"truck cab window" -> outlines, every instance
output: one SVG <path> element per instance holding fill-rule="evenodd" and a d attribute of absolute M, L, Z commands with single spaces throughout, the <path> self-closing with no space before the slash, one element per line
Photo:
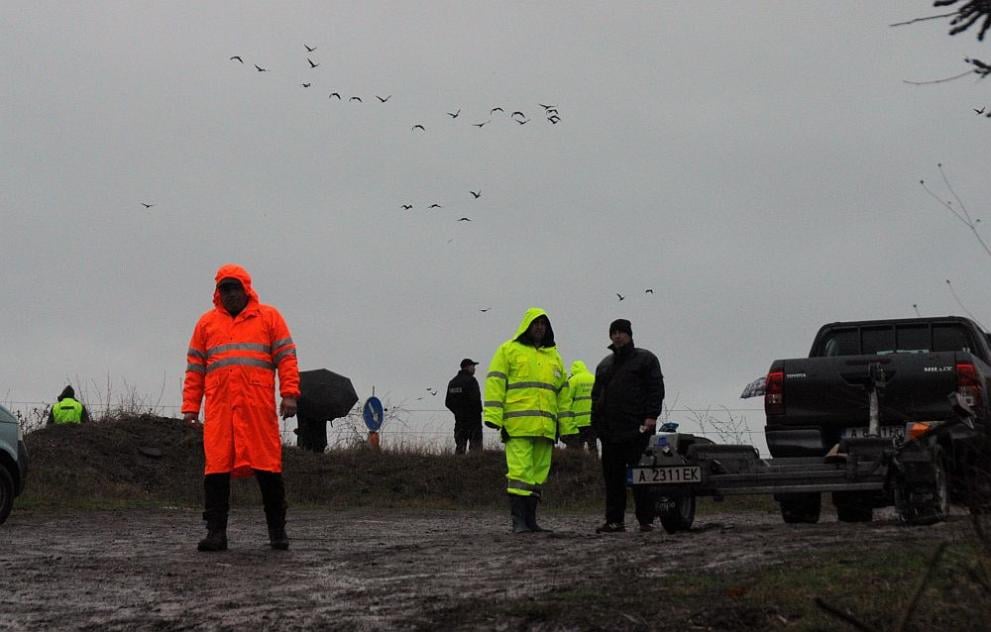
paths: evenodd
<path fill-rule="evenodd" d="M 893 327 L 866 327 L 861 330 L 861 353 L 867 355 L 867 354 L 886 355 L 894 352 L 896 348 L 894 331 Z"/>
<path fill-rule="evenodd" d="M 925 353 L 930 351 L 931 343 L 930 330 L 927 324 L 920 325 L 900 325 L 896 327 L 897 345 L 897 352 L 902 353 Z"/>
<path fill-rule="evenodd" d="M 860 354 L 858 329 L 838 329 L 828 333 L 823 343 L 821 355 L 829 357 L 844 355 L 856 355 Z"/>
<path fill-rule="evenodd" d="M 933 324 L 933 351 L 961 351 L 970 352 L 971 349 L 970 344 L 966 331 L 960 326 L 956 324 Z"/>

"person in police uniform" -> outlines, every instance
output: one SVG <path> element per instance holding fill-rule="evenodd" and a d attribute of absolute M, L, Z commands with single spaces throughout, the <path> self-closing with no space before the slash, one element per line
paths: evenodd
<path fill-rule="evenodd" d="M 85 423 L 89 421 L 88 411 L 82 403 L 76 399 L 73 387 L 68 384 L 59 395 L 56 403 L 50 408 L 47 424 L 64 425 Z"/>
<path fill-rule="evenodd" d="M 496 350 L 486 375 L 483 419 L 486 426 L 499 430 L 504 443 L 507 466 L 507 491 L 510 501 L 513 533 L 545 531 L 536 521 L 536 508 L 541 498 L 542 486 L 549 474 L 553 447 L 560 436 L 574 434 L 576 430 L 571 422 L 570 409 L 570 399 L 566 372 L 555 342 L 553 329 L 545 310 L 531 307 L 525 313 L 516 333 Z"/>
<path fill-rule="evenodd" d="M 467 446 L 471 452 L 481 452 L 483 438 L 481 417 L 482 413 L 481 396 L 478 381 L 474 376 L 477 363 L 468 357 L 461 361 L 459 373 L 448 383 L 445 405 L 455 416 L 454 434 L 456 447 L 455 454 L 464 454 Z"/>

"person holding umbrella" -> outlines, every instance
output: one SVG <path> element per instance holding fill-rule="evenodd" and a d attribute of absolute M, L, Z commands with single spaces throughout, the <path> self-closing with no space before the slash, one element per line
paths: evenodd
<path fill-rule="evenodd" d="M 536 507 L 541 498 L 542 486 L 549 474 L 553 447 L 561 434 L 570 434 L 577 431 L 570 422 L 570 396 L 563 361 L 557 349 L 553 330 L 546 312 L 539 308 L 531 308 L 526 311 L 513 337 L 498 347 L 491 361 L 486 378 L 483 417 L 484 424 L 499 431 L 504 443 L 507 466 L 507 491 L 510 501 L 513 533 L 545 531 L 536 521 Z"/>
<path fill-rule="evenodd" d="M 183 394 L 182 412 L 187 423 L 197 423 L 201 402 L 206 393 L 206 407 L 203 425 L 205 510 L 203 515 L 209 533 L 198 545 L 199 551 L 222 551 L 227 549 L 227 529 L 231 477 L 256 476 L 262 495 L 271 548 L 288 550 L 289 542 L 285 529 L 286 506 L 282 467 L 282 446 L 274 396 L 276 372 L 282 398 L 279 410 L 283 418 L 295 416 L 299 394 L 299 376 L 295 345 L 283 317 L 274 307 L 260 303 L 246 269 L 234 264 L 224 264 L 215 274 L 214 308 L 200 316 L 189 343 Z"/>

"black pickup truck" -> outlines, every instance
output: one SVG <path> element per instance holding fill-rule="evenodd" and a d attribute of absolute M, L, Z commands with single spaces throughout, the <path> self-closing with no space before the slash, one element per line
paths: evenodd
<path fill-rule="evenodd" d="M 952 499 L 958 499 L 975 465 L 986 467 L 987 454 L 983 447 L 991 417 L 991 339 L 970 319 L 949 316 L 943 317 L 841 322 L 824 325 L 816 335 L 808 358 L 774 360 L 766 378 L 765 403 L 767 444 L 772 457 L 825 457 L 846 438 L 872 437 L 904 439 L 916 425 L 946 422 L 956 416 L 952 401 L 962 401 L 973 413 L 973 426 L 957 424 L 940 437 L 939 445 Z M 872 508 L 888 505 L 895 501 L 882 492 L 833 492 L 833 501 L 841 521 L 870 521 Z M 818 515 L 819 494 L 776 494 L 786 520 L 800 522 L 812 514 Z"/>

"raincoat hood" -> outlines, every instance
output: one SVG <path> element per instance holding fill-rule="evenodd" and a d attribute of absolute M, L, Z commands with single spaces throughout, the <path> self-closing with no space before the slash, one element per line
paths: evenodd
<path fill-rule="evenodd" d="M 571 366 L 571 375 L 573 376 L 582 373 L 590 373 L 586 365 L 583 361 L 579 360 L 575 360 Z"/>
<path fill-rule="evenodd" d="M 259 297 L 252 287 L 251 282 L 251 278 L 247 271 L 239 265 L 229 263 L 221 266 L 217 271 L 215 277 L 215 290 L 213 296 L 213 303 L 219 309 L 223 310 L 224 308 L 220 297 L 220 293 L 216 286 L 223 278 L 233 278 L 240 281 L 247 295 L 248 301 L 245 310 L 260 303 Z"/>
<path fill-rule="evenodd" d="M 531 323 L 538 318 L 543 317 L 548 319 L 547 332 L 541 347 L 552 347 L 556 346 L 553 330 L 546 312 L 542 308 L 532 307 L 527 309 L 519 326 L 512 339 L 525 344 L 529 344 L 529 341 L 525 335 Z"/>
<path fill-rule="evenodd" d="M 66 398 L 75 398 L 74 388 L 70 385 L 67 385 L 60 394 L 57 399 L 60 401 Z"/>

